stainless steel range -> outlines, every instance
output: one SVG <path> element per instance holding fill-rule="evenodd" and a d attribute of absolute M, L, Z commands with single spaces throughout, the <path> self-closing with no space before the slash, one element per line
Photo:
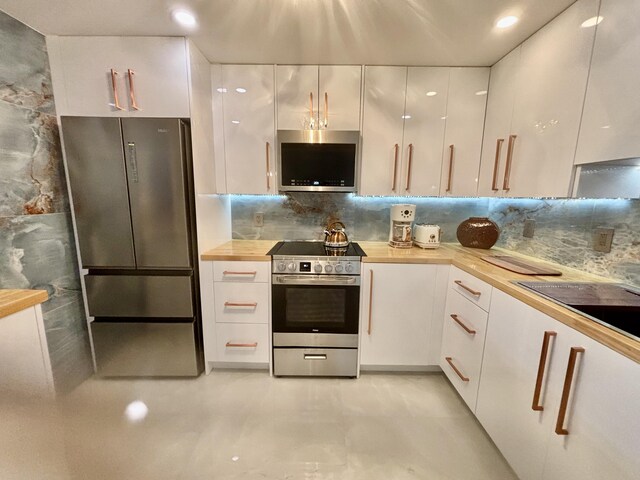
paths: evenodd
<path fill-rule="evenodd" d="M 355 377 L 357 373 L 360 284 L 360 262 L 364 253 L 355 242 L 343 248 L 326 248 L 322 242 L 291 242 L 278 242 L 269 253 L 272 257 L 272 300 L 273 356 L 274 376 L 336 376 Z"/>

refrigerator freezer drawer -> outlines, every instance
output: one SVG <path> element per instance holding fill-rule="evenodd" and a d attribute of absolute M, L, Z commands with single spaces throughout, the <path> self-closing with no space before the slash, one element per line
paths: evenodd
<path fill-rule="evenodd" d="M 133 275 L 90 275 L 85 276 L 88 306 L 90 315 L 94 317 L 191 317 L 195 316 L 192 300 L 192 276 L 155 276 Z"/>
<path fill-rule="evenodd" d="M 194 332 L 195 322 L 187 323 L 174 323 L 110 322 L 94 321 L 91 325 L 92 336 L 94 344 L 98 376 L 196 376 L 200 373 Z"/>

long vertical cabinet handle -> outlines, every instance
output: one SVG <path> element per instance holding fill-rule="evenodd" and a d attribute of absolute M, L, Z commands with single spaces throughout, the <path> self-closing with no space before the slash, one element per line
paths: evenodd
<path fill-rule="evenodd" d="M 452 143 L 449 147 L 450 152 L 449 155 L 449 171 L 446 192 L 451 192 L 452 188 L 452 176 L 453 172 L 454 152 L 454 148 L 455 148 L 453 144 Z"/>
<path fill-rule="evenodd" d="M 503 184 L 503 190 L 507 191 L 510 190 L 510 178 L 512 163 L 514 146 L 517 135 L 510 135 L 508 145 L 507 152 L 507 156 L 505 170 L 505 174 Z"/>
<path fill-rule="evenodd" d="M 310 124 L 310 129 L 313 129 L 315 124 L 314 117 L 313 97 L 313 92 L 310 92 L 310 108 L 309 106 L 310 114 L 310 119 L 309 126 Z"/>
<path fill-rule="evenodd" d="M 129 89 L 130 103 L 132 109 L 137 111 L 141 109 L 139 107 L 137 104 L 136 100 L 134 82 L 133 77 L 136 73 L 132 70 L 128 68 L 127 73 L 129 85 Z"/>
<path fill-rule="evenodd" d="M 409 151 L 408 158 L 407 179 L 406 186 L 405 190 L 409 192 L 411 181 L 412 161 L 413 153 L 413 144 L 409 144 L 408 149 Z"/>
<path fill-rule="evenodd" d="M 124 110 L 124 108 L 120 106 L 118 94 L 117 89 L 117 78 L 118 72 L 113 69 L 110 70 L 111 79 L 111 83 L 114 102 L 114 108 L 117 110 Z"/>
<path fill-rule="evenodd" d="M 537 411 L 543 411 L 544 407 L 540 403 L 540 398 L 544 376 L 545 369 L 547 361 L 550 339 L 556 336 L 558 332 L 552 331 L 545 331 L 544 333 L 538 370 L 532 404 L 532 410 Z"/>
<path fill-rule="evenodd" d="M 563 389 L 560 406 L 557 419 L 555 431 L 556 435 L 568 435 L 569 431 L 564 428 L 564 424 L 571 390 L 578 353 L 584 353 L 585 349 L 582 347 L 571 347 Z"/>
<path fill-rule="evenodd" d="M 266 179 L 267 191 L 270 191 L 270 142 L 266 142 Z"/>
<path fill-rule="evenodd" d="M 499 163 L 501 154 L 502 143 L 503 144 L 505 139 L 499 138 L 496 143 L 495 159 L 494 166 L 492 184 L 492 191 L 498 191 L 499 189 L 497 185 L 497 180 L 499 167 Z"/>
<path fill-rule="evenodd" d="M 328 112 L 329 108 L 328 99 L 328 94 L 326 91 L 324 94 L 325 105 L 324 110 L 324 128 L 327 128 L 328 126 L 328 117 L 329 113 Z"/>
<path fill-rule="evenodd" d="M 370 278 L 369 301 L 369 306 L 368 323 L 367 334 L 371 336 L 372 324 L 372 299 L 373 291 L 374 273 L 372 269 L 369 270 L 370 274 Z"/>
<path fill-rule="evenodd" d="M 391 190 L 394 192 L 396 191 L 397 169 L 398 165 L 399 148 L 399 145 L 395 143 L 394 148 L 394 162 L 393 173 Z"/>

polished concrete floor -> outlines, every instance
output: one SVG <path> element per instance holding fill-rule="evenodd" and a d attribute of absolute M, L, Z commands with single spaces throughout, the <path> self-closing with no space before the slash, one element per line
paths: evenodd
<path fill-rule="evenodd" d="M 0 405 L 1 437 L 0 470 L 1 479 L 165 480 L 290 479 L 383 480 L 426 479 L 500 480 L 516 478 L 494 445 L 442 374 L 363 374 L 360 379 L 272 378 L 263 372 L 217 371 L 194 380 L 89 380 L 50 409 L 27 403 Z"/>

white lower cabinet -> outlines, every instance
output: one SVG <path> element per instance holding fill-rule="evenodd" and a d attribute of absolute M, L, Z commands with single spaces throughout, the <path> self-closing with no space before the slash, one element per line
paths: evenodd
<path fill-rule="evenodd" d="M 439 311 L 438 318 L 441 322 L 441 312 L 438 308 L 438 301 L 434 298 L 440 272 L 447 272 L 448 266 L 444 270 L 437 265 L 384 264 L 364 263 L 362 271 L 362 296 L 360 333 L 360 364 L 364 367 L 418 367 L 438 364 L 430 350 L 431 340 L 430 336 L 440 329 L 434 327 L 434 310 Z"/>
<path fill-rule="evenodd" d="M 476 411 L 477 417 L 520 479 L 632 479 L 640 469 L 640 461 L 637 453 L 640 449 L 640 416 L 636 413 L 640 394 L 640 365 L 630 360 L 535 309 L 502 292 L 493 290 Z M 575 363 L 575 369 L 571 375 L 570 363 Z"/>
<path fill-rule="evenodd" d="M 247 324 L 217 323 L 215 328 L 216 336 L 216 362 L 241 363 L 269 363 L 269 339 L 268 324 Z"/>

